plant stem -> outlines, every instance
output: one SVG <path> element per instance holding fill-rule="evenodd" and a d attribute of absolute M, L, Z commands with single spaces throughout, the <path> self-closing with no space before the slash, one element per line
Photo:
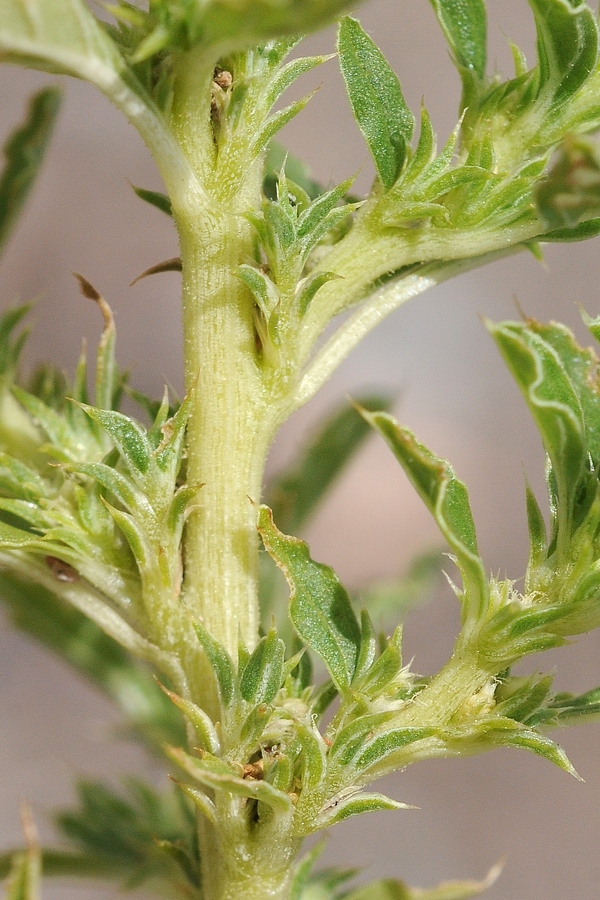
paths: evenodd
<path fill-rule="evenodd" d="M 259 503 L 265 458 L 271 436 L 255 345 L 251 297 L 236 275 L 236 267 L 251 251 L 250 226 L 231 208 L 203 212 L 198 218 L 179 221 L 183 270 L 185 385 L 192 398 L 187 447 L 187 478 L 189 484 L 202 484 L 198 510 L 191 515 L 184 538 L 186 605 L 231 655 L 236 656 L 240 634 L 250 648 L 256 643 L 259 618 L 257 593 L 258 555 L 255 503 Z"/>

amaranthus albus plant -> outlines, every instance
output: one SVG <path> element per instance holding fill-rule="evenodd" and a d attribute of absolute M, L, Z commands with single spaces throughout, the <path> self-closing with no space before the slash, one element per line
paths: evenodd
<path fill-rule="evenodd" d="M 49 366 L 27 379 L 19 365 L 26 308 L 10 308 L 0 320 L 0 590 L 15 623 L 81 669 L 121 706 L 141 740 L 167 760 L 173 786 L 165 795 L 138 781 L 125 797 L 95 782 L 80 785 L 80 808 L 58 816 L 73 849 L 40 849 L 26 817 L 27 849 L 1 858 L 9 900 L 37 900 L 41 873 L 127 880 L 167 898 L 306 900 L 311 898 L 459 900 L 479 894 L 492 881 L 451 883 L 423 892 L 389 880 L 351 889 L 343 874 L 313 872 L 321 844 L 302 852 L 304 840 L 351 816 L 405 805 L 369 788 L 378 778 L 422 760 L 469 755 L 504 746 L 529 749 L 575 775 L 563 750 L 546 733 L 554 728 L 599 716 L 600 688 L 581 695 L 552 692 L 552 675 L 512 673 L 515 664 L 600 625 L 600 376 L 595 351 L 579 347 L 568 328 L 531 321 L 486 323 L 531 412 L 546 450 L 550 525 L 528 488 L 529 562 L 523 583 L 490 575 L 480 555 L 466 487 L 451 467 L 390 415 L 383 401 L 368 397 L 330 421 L 296 467 L 263 490 L 266 455 L 280 426 L 318 391 L 360 340 L 398 306 L 455 275 L 522 251 L 540 254 L 543 243 L 582 240 L 600 233 L 600 160 L 588 136 L 600 126 L 600 27 L 595 10 L 576 0 L 528 0 L 537 32 L 537 60 L 532 67 L 514 46 L 515 75 L 507 80 L 488 74 L 485 0 L 430 0 L 463 84 L 458 125 L 441 149 L 425 107 L 417 124 L 394 71 L 343 0 L 114 0 L 98 18 L 84 0 L 1 0 L 0 60 L 87 80 L 101 90 L 138 130 L 155 159 L 167 193 L 136 189 L 141 198 L 174 219 L 181 255 L 146 272 L 182 270 L 185 397 L 154 400 L 131 390 L 115 359 L 115 327 L 110 307 L 93 285 L 78 275 L 82 293 L 99 306 L 105 324 L 93 367 L 83 355 L 71 381 Z M 378 635 L 367 609 L 359 611 L 331 568 L 313 559 L 307 544 L 293 534 L 305 524 L 321 495 L 370 427 L 382 435 L 436 522 L 455 566 L 461 625 L 453 653 L 436 675 L 422 678 L 402 656 L 402 625 Z M 311 100 L 281 101 L 298 77 L 330 58 L 297 53 L 302 36 L 338 19 L 337 55 L 352 111 L 375 163 L 376 179 L 367 197 L 354 194 L 352 177 L 326 190 L 274 142 L 276 135 Z M 28 120 L 9 140 L 0 191 L 0 240 L 7 240 L 35 174 L 59 103 L 54 87 L 35 97 Z M 128 390 L 142 408 L 139 420 L 119 410 Z M 284 571 L 290 599 L 282 597 L 267 558 Z M 592 337 L 600 339 L 600 319 L 583 314 Z"/>

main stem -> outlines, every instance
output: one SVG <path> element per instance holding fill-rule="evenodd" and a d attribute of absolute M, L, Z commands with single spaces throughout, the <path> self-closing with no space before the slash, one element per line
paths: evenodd
<path fill-rule="evenodd" d="M 192 398 L 187 444 L 187 482 L 204 485 L 199 494 L 199 508 L 190 516 L 184 544 L 186 604 L 218 641 L 235 657 L 240 635 L 250 648 L 257 640 L 259 618 L 257 589 L 258 567 L 258 542 L 255 505 L 259 502 L 266 453 L 272 436 L 256 352 L 251 298 L 236 274 L 238 264 L 252 253 L 250 227 L 233 207 L 222 206 L 179 221 L 183 274 L 185 388 Z"/>

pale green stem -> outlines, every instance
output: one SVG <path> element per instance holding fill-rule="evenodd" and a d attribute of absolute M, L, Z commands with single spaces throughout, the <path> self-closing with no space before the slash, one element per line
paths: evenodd
<path fill-rule="evenodd" d="M 437 230 L 411 233 L 410 229 L 380 229 L 359 217 L 351 231 L 324 259 L 316 271 L 333 271 L 341 277 L 323 286 L 315 297 L 304 320 L 298 343 L 298 359 L 305 365 L 320 336 L 333 317 L 350 308 L 370 293 L 378 280 L 390 276 L 408 266 L 429 264 L 437 267 L 468 261 L 467 268 L 474 268 L 499 254 L 503 256 L 522 248 L 524 243 L 535 240 L 541 229 L 540 222 L 530 222 L 524 225 L 503 225 L 460 232 Z M 375 318 L 367 330 L 373 327 L 386 313 L 384 308 L 382 316 Z M 367 332 L 359 330 L 356 342 Z M 400 299 L 392 308 L 396 308 L 404 300 Z M 409 289 L 409 298 L 416 293 Z M 419 274 L 422 278 L 426 274 L 421 270 Z"/>
<path fill-rule="evenodd" d="M 259 620 L 257 591 L 258 569 L 258 541 L 255 504 L 259 504 L 265 458 L 274 429 L 263 392 L 256 351 L 251 296 L 236 275 L 237 266 L 251 251 L 250 227 L 231 207 L 188 221 L 179 220 L 183 274 L 185 384 L 192 397 L 187 443 L 187 483 L 203 485 L 198 496 L 199 509 L 190 516 L 185 535 L 185 601 L 188 609 L 202 620 L 206 628 L 235 658 L 240 634 L 250 648 L 257 640 Z"/>
<path fill-rule="evenodd" d="M 372 329 L 403 304 L 433 287 L 453 277 L 520 251 L 522 247 L 510 247 L 473 259 L 462 259 L 447 263 L 436 263 L 388 283 L 362 302 L 358 309 L 349 316 L 312 359 L 297 386 L 290 404 L 290 411 L 299 408 L 314 396 L 348 355 Z"/>
<path fill-rule="evenodd" d="M 253 835 L 253 827 L 247 820 L 243 812 L 238 809 L 220 817 L 221 826 L 217 830 L 203 816 L 199 821 L 201 851 L 203 900 L 288 900 L 293 872 L 293 861 L 299 849 L 300 840 L 291 837 L 289 821 L 274 821 L 271 827 L 262 824 L 260 836 Z M 239 799 L 233 799 L 233 805 L 239 804 Z"/>

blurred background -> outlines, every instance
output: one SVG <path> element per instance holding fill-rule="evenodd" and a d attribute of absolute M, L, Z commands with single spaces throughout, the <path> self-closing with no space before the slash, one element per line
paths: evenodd
<path fill-rule="evenodd" d="M 428 445 L 451 461 L 470 489 L 482 553 L 489 570 L 518 579 L 524 572 L 527 547 L 524 506 L 524 471 L 543 501 L 543 455 L 534 427 L 480 320 L 518 317 L 516 302 L 531 316 L 567 322 L 587 344 L 576 304 L 600 314 L 598 239 L 587 244 L 548 248 L 542 265 L 527 254 L 449 282 L 395 313 L 354 352 L 319 396 L 284 427 L 268 463 L 273 473 L 292 457 L 322 412 L 367 388 L 387 388 L 397 397 L 396 415 Z M 84 337 L 93 348 L 102 328 L 96 305 L 80 297 L 72 272 L 79 271 L 111 302 L 117 322 L 120 360 L 137 388 L 158 396 L 165 382 L 182 389 L 178 274 L 164 274 L 127 286 L 145 268 L 177 254 L 176 236 L 168 218 L 137 199 L 128 183 L 160 190 L 153 163 L 133 128 L 92 87 L 72 81 L 65 84 L 65 103 L 40 181 L 1 265 L 2 304 L 34 301 L 27 361 L 47 358 L 73 369 Z M 424 887 L 446 878 L 480 877 L 501 858 L 505 861 L 503 876 L 489 892 L 489 900 L 596 900 L 600 894 L 600 732 L 591 725 L 559 735 L 585 785 L 527 753 L 507 750 L 475 758 L 419 764 L 381 784 L 383 791 L 420 809 L 361 817 L 336 828 L 329 839 L 324 862 L 352 868 L 367 867 L 368 877 L 395 876 Z M 20 843 L 19 804 L 30 800 L 44 835 L 50 834 L 48 811 L 71 800 L 77 775 L 107 775 L 116 782 L 122 774 L 153 769 L 140 750 L 115 738 L 119 718 L 102 698 L 44 651 L 0 624 L 0 847 Z M 406 571 L 413 553 L 442 546 L 434 526 L 383 442 L 373 436 L 336 486 L 306 535 L 314 557 L 333 565 L 344 582 L 356 590 L 373 578 L 392 577 Z M 406 98 L 415 111 L 424 98 L 442 142 L 455 124 L 460 87 L 428 0 L 371 0 L 360 8 L 360 18 L 400 75 Z M 366 149 L 351 116 L 334 59 L 316 73 L 322 90 L 281 136 L 282 142 L 311 165 L 316 178 L 329 186 L 358 171 L 358 186 L 366 191 L 374 173 Z M 434 672 L 448 656 L 457 627 L 456 600 L 444 585 L 430 602 L 411 615 L 406 632 L 406 656 L 420 673 Z M 533 26 L 526 0 L 490 0 L 490 68 L 511 74 L 508 38 L 517 42 L 534 59 Z M 600 684 L 600 634 L 593 634 L 543 660 L 530 659 L 530 669 L 559 667 L 556 687 L 579 692 Z M 4 66 L 0 84 L 0 139 L 20 121 L 27 96 L 49 78 Z M 118 890 L 84 886 L 66 888 L 48 883 L 44 898 L 109 898 Z M 307 42 L 306 51 L 330 52 L 335 41 L 331 30 Z"/>

